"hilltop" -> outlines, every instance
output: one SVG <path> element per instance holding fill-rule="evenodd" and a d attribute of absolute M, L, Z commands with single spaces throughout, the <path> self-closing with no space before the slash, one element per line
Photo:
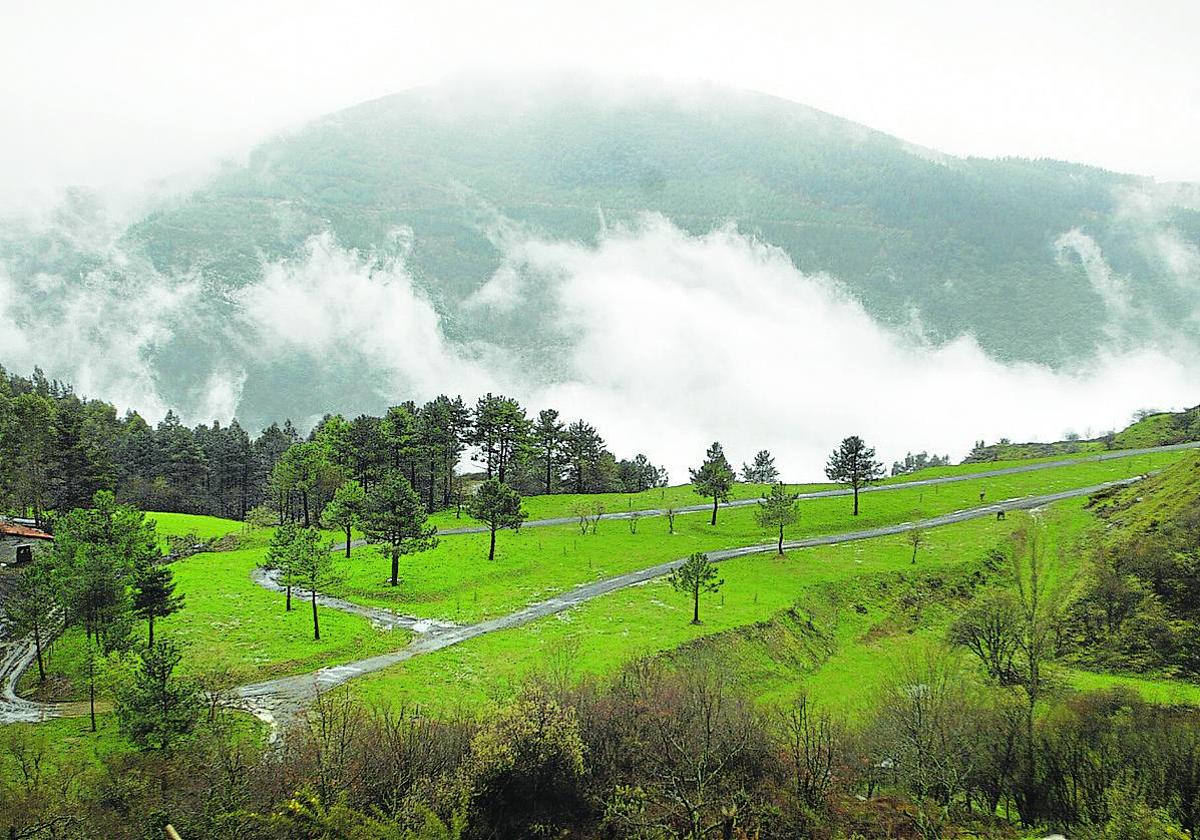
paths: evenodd
<path fill-rule="evenodd" d="M 989 445 L 980 442 L 963 461 L 969 463 L 1044 457 L 1109 450 L 1122 450 L 1171 445 L 1200 440 L 1200 405 L 1179 412 L 1150 412 L 1138 417 L 1125 429 L 1085 440 L 1079 438 L 1046 443 L 1035 442 L 1015 443 L 1005 440 Z"/>

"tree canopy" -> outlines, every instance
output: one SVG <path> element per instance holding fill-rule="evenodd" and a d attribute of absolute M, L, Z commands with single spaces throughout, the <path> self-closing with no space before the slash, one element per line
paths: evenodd
<path fill-rule="evenodd" d="M 714 442 L 707 451 L 705 459 L 699 468 L 690 470 L 691 482 L 696 494 L 713 499 L 713 507 L 710 525 L 715 525 L 717 520 L 717 511 L 720 502 L 729 500 L 732 488 L 736 480 L 736 474 L 729 463 L 719 442 Z"/>

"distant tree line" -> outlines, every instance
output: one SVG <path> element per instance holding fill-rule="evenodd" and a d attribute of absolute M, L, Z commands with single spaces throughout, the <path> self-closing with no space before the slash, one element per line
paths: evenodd
<path fill-rule="evenodd" d="M 903 460 L 893 462 L 890 473 L 893 476 L 907 475 L 931 467 L 949 466 L 951 462 L 949 455 L 939 456 L 935 454 L 931 456 L 926 452 L 916 453 L 908 452 Z"/>
<path fill-rule="evenodd" d="M 342 483 L 352 478 L 366 491 L 388 471 L 402 472 L 428 511 L 447 508 L 464 502 L 461 467 L 468 456 L 484 464 L 483 478 L 495 478 L 522 494 L 635 492 L 666 485 L 667 473 L 640 453 L 630 460 L 617 460 L 595 427 L 582 420 L 567 423 L 551 408 L 531 417 L 515 399 L 488 394 L 469 407 L 461 397 L 440 396 L 421 405 L 406 400 L 379 416 L 363 414 L 349 420 L 339 415 L 327 415 L 306 437 L 289 421 L 273 423 L 254 437 L 237 422 L 186 427 L 172 410 L 154 426 L 133 410 L 120 415 L 111 403 L 79 397 L 69 385 L 48 379 L 38 368 L 29 379 L 0 369 L 0 509 L 42 521 L 48 513 L 88 506 L 96 491 L 107 490 L 142 509 L 207 514 L 243 519 L 255 506 L 266 505 L 282 518 L 312 523 Z"/>

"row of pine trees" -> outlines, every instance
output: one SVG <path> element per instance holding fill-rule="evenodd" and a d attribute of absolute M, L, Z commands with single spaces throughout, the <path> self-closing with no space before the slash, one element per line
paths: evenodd
<path fill-rule="evenodd" d="M 142 509 L 207 514 L 242 519 L 255 507 L 265 505 L 283 518 L 311 521 L 345 479 L 354 479 L 366 489 L 391 469 L 404 473 L 428 510 L 444 509 L 462 503 L 464 473 L 475 470 L 469 460 L 478 461 L 486 478 L 495 477 L 526 496 L 550 493 L 636 492 L 667 483 L 667 474 L 643 455 L 618 462 L 595 427 L 582 420 L 567 422 L 552 408 L 531 416 L 515 399 L 487 394 L 470 407 L 461 397 L 440 396 L 421 405 L 409 400 L 390 408 L 381 416 L 363 414 L 351 419 L 329 414 L 306 436 L 289 421 L 272 424 L 253 436 L 236 421 L 187 427 L 173 411 L 153 426 L 133 410 L 120 416 L 112 403 L 80 397 L 69 385 L 48 379 L 39 369 L 29 379 L 0 369 L 0 511 L 44 521 L 50 513 L 87 506 L 97 491 L 106 490 Z"/>

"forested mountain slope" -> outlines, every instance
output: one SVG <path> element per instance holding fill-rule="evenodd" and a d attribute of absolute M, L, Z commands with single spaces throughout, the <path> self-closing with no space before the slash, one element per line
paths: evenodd
<path fill-rule="evenodd" d="M 246 369 L 243 419 L 301 413 L 290 387 L 303 382 L 317 406 L 362 397 L 354 383 L 331 383 L 341 369 L 304 373 L 284 360 L 263 360 L 260 345 L 238 346 L 238 333 L 224 328 L 237 317 L 238 291 L 259 281 L 266 265 L 303 256 L 312 237 L 324 235 L 377 266 L 399 259 L 432 304 L 451 342 L 485 340 L 551 376 L 573 335 L 552 319 L 555 295 L 536 293 L 549 279 L 531 277 L 517 308 L 480 306 L 474 296 L 498 270 L 536 275 L 517 247 L 528 240 L 593 242 L 607 229 L 655 212 L 693 234 L 729 225 L 781 249 L 802 272 L 830 274 L 882 322 L 915 323 L 936 343 L 970 332 L 993 357 L 1057 364 L 1088 359 L 1096 350 L 1187 330 L 1195 309 L 1200 215 L 1195 185 L 1160 185 L 1142 178 L 1052 161 L 956 159 L 800 105 L 768 96 L 714 88 L 613 94 L 581 82 L 521 89 L 498 83 L 447 85 L 404 92 L 340 111 L 262 145 L 194 192 L 170 202 L 118 231 L 110 248 L 90 241 L 92 205 L 78 196 L 59 227 L 0 235 L 0 261 L 27 298 L 15 312 L 28 320 L 62 295 L 40 294 L 33 278 L 53 276 L 110 287 L 142 288 L 146 274 L 169 279 L 172 289 L 189 289 L 188 307 L 147 343 L 165 400 L 185 403 L 215 366 Z"/>

